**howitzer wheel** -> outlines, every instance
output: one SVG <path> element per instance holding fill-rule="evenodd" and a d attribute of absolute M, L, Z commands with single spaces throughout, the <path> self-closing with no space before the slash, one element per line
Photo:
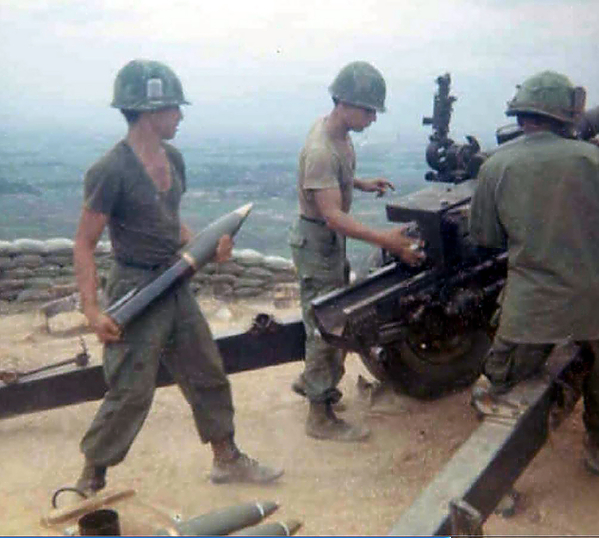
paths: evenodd
<path fill-rule="evenodd" d="M 490 346 L 491 341 L 485 330 L 471 330 L 473 331 L 440 341 L 430 342 L 414 336 L 381 348 L 372 348 L 366 352 L 360 354 L 362 361 L 371 374 L 382 382 L 390 382 L 397 391 L 417 398 L 430 399 L 465 388 L 474 382 L 481 373 L 483 360 Z"/>

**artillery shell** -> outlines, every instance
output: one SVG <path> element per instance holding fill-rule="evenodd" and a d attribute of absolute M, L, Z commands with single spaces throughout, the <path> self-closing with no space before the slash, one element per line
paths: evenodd
<path fill-rule="evenodd" d="M 226 535 L 230 533 L 258 523 L 271 514 L 278 508 L 277 503 L 270 501 L 262 501 L 233 506 L 207 513 L 177 524 L 173 526 L 180 536 L 215 536 Z M 155 534 L 161 536 L 166 536 L 170 534 L 164 529 L 161 529 Z"/>
<path fill-rule="evenodd" d="M 151 303 L 164 294 L 177 282 L 192 275 L 210 260 L 215 254 L 220 238 L 224 235 L 234 236 L 244 222 L 252 208 L 252 204 L 246 204 L 214 221 L 193 238 L 189 242 L 178 254 L 179 259 L 147 283 L 131 290 L 109 307 L 106 312 L 120 327 L 124 327 L 133 319 L 143 312 Z"/>
<path fill-rule="evenodd" d="M 295 534 L 301 526 L 302 522 L 295 520 L 290 520 L 282 522 L 275 522 L 267 523 L 244 529 L 238 532 L 231 534 L 235 536 L 291 536 Z"/>

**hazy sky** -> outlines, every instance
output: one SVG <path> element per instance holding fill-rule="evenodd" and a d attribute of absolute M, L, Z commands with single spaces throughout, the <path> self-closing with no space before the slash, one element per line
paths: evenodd
<path fill-rule="evenodd" d="M 0 121 L 7 123 L 64 123 L 92 130 L 121 124 L 117 112 L 109 108 L 114 77 L 119 68 L 132 58 L 158 59 L 169 64 L 179 74 L 191 106 L 186 108 L 185 130 L 189 133 L 303 133 L 316 116 L 329 110 L 327 87 L 341 66 L 355 59 L 370 61 L 384 73 L 388 86 L 388 113 L 380 116 L 369 136 L 393 135 L 408 140 L 411 132 L 425 133 L 420 117 L 431 113 L 435 77 L 447 71 L 452 73 L 453 93 L 460 97 L 454 108 L 454 133 L 462 128 L 484 137 L 507 120 L 503 113 L 517 83 L 534 73 L 548 68 L 567 74 L 575 84 L 587 87 L 589 105 L 599 104 L 599 7 L 596 0 L 445 0 L 362 0 L 354 2 L 335 0 L 133 0 L 0 0 L 0 63 L 2 86 L 0 93 Z"/>

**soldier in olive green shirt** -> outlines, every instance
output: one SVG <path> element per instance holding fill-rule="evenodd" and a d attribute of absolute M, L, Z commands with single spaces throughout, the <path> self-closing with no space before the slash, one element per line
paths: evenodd
<path fill-rule="evenodd" d="M 528 79 L 519 89 L 515 97 L 509 104 L 508 115 L 516 115 L 524 134 L 499 148 L 482 166 L 478 175 L 478 185 L 471 204 L 470 232 L 474 241 L 486 247 L 508 248 L 508 276 L 503 295 L 499 326 L 492 346 L 484 365 L 484 372 L 492 385 L 488 391 L 473 391 L 474 400 L 508 391 L 517 383 L 539 373 L 554 345 L 568 341 L 580 342 L 592 354 L 599 349 L 599 317 L 596 312 L 599 301 L 599 148 L 586 142 L 569 139 L 565 137 L 581 106 L 582 89 L 573 88 L 567 77 L 551 72 L 543 72 Z M 599 360 L 584 383 L 587 466 L 599 473 Z"/>
<path fill-rule="evenodd" d="M 354 188 L 382 194 L 392 185 L 385 179 L 360 180 L 355 178 L 356 158 L 349 131 L 364 131 L 376 118 L 376 113 L 384 111 L 385 82 L 379 71 L 366 62 L 353 62 L 342 69 L 329 89 L 334 101 L 333 111 L 326 117 L 318 119 L 309 133 L 299 159 L 298 185 L 299 215 L 292 228 L 289 240 L 299 279 L 303 319 L 306 330 L 305 369 L 293 385 L 294 391 L 307 397 L 311 403 L 305 430 L 310 437 L 340 441 L 359 441 L 370 435 L 366 428 L 352 425 L 336 416 L 331 406 L 342 397 L 337 387 L 344 373 L 344 353 L 323 340 L 317 329 L 310 302 L 318 296 L 347 284 L 349 271 L 345 253 L 345 237 L 349 236 L 369 242 L 394 252 L 408 263 L 418 263 L 423 254 L 411 248 L 415 243 L 401 228 L 378 230 L 364 226 L 349 215 Z"/>
<path fill-rule="evenodd" d="M 128 124 L 127 136 L 90 168 L 85 177 L 85 197 L 75 241 L 74 262 L 83 311 L 92 329 L 104 344 L 103 362 L 107 393 L 80 445 L 86 461 L 76 487 L 89 495 L 105 488 L 107 467 L 116 465 L 124 459 L 148 415 L 153 397 L 159 365 L 165 366 L 179 386 L 193 413 L 196 428 L 202 441 L 210 444 L 214 457 L 210 478 L 214 482 L 270 482 L 283 475 L 283 470 L 266 467 L 239 451 L 234 440 L 233 405 L 230 386 L 218 348 L 188 282 L 181 283 L 151 305 L 133 322 L 122 329 L 99 308 L 96 295 L 96 269 L 93 253 L 103 230 L 108 227 L 115 260 L 107 282 L 107 296 L 112 303 L 153 277 L 172 261 L 179 248 L 191 238 L 191 232 L 180 222 L 179 205 L 185 186 L 185 169 L 181 153 L 164 141 L 172 139 L 182 118 L 180 105 L 186 104 L 179 79 L 169 67 L 157 61 L 133 60 L 120 70 L 115 81 L 113 106 L 121 110 Z M 231 238 L 223 235 L 217 248 L 216 261 L 224 261 L 231 255 Z"/>

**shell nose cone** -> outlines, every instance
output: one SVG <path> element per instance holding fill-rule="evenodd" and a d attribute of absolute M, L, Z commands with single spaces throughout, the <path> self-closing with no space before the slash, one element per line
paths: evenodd
<path fill-rule="evenodd" d="M 234 211 L 241 219 L 245 218 L 249 213 L 253 207 L 254 203 L 249 203 L 240 207 Z"/>
<path fill-rule="evenodd" d="M 272 514 L 278 509 L 279 505 L 277 502 L 271 501 L 263 501 L 255 503 L 262 514 L 262 517 L 266 517 Z M 250 206 L 253 204 L 249 204 Z"/>

